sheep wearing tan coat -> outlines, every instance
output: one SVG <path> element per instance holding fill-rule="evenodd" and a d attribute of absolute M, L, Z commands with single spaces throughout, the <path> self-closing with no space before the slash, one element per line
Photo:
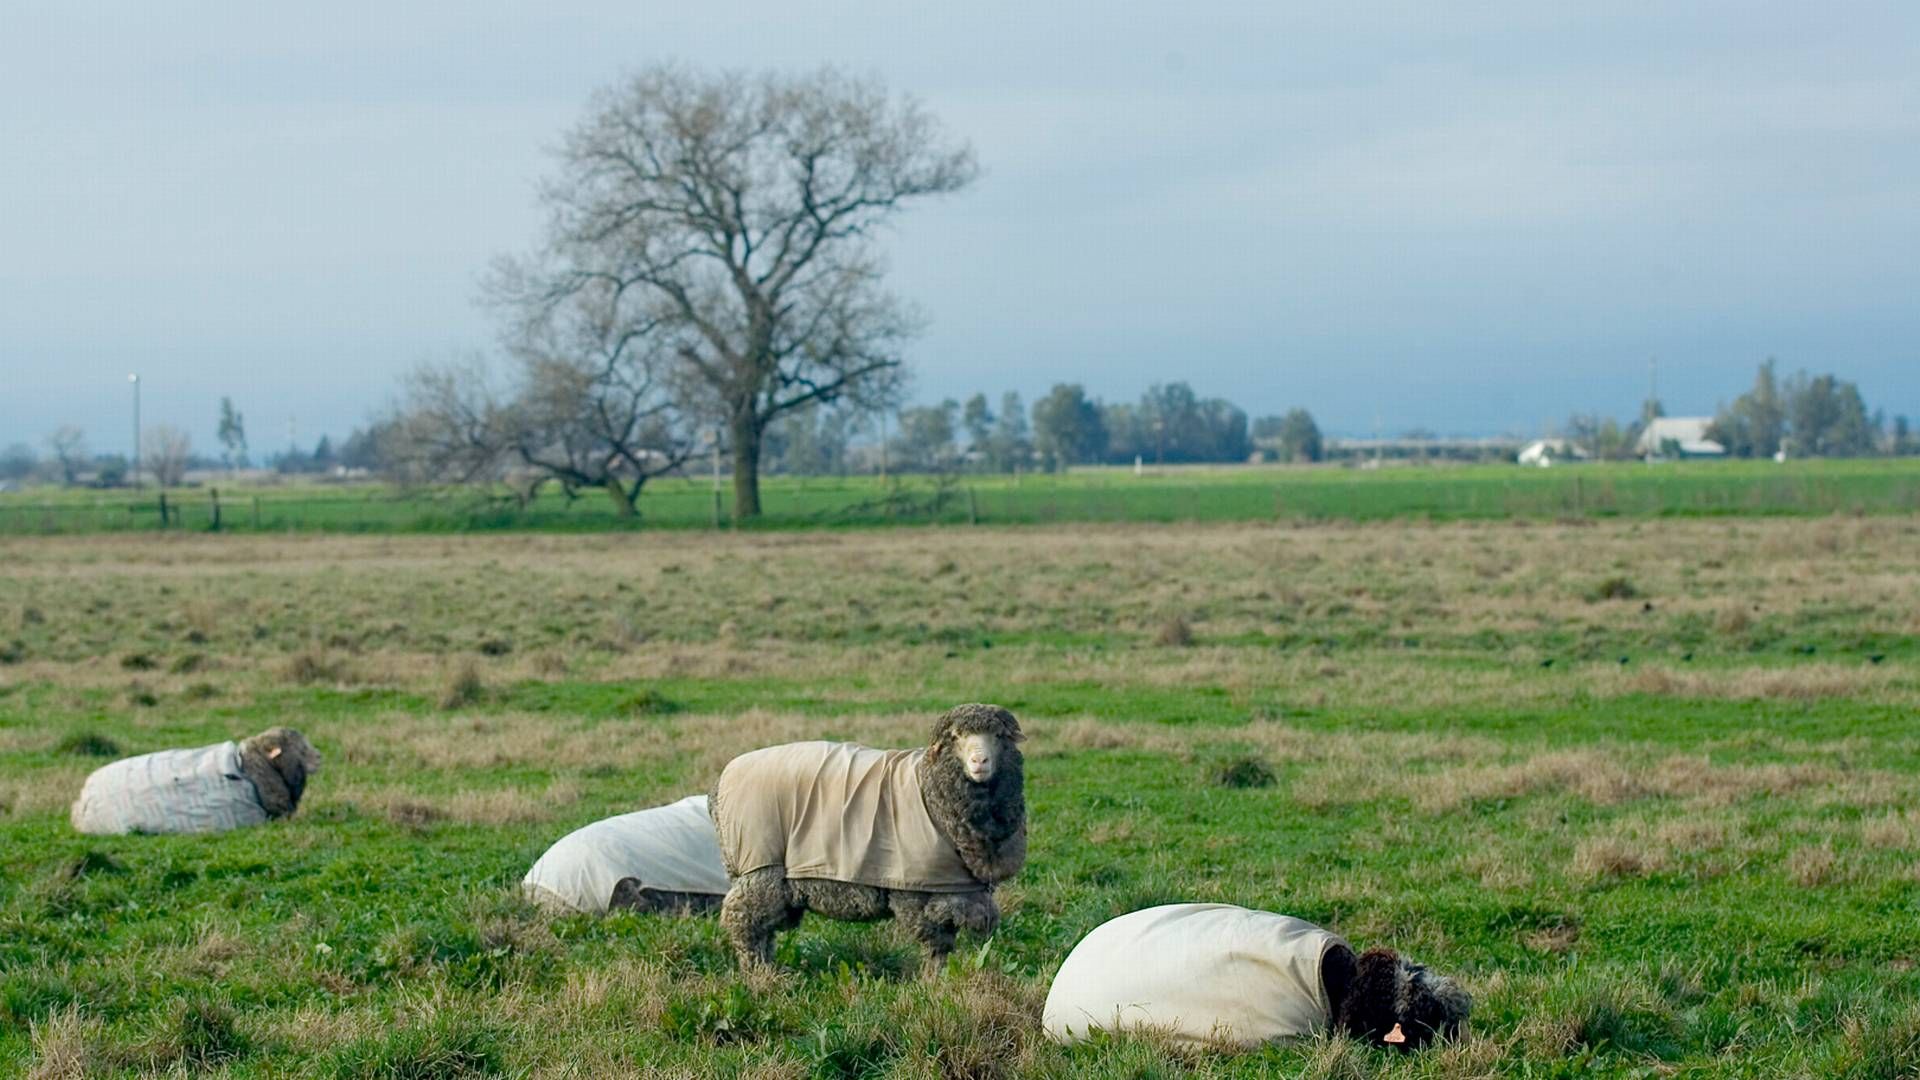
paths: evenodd
<path fill-rule="evenodd" d="M 924 948 L 929 971 L 941 967 L 961 928 L 988 935 L 1001 915 L 991 890 L 1022 868 L 1026 850 L 1022 734 L 1013 713 L 994 705 L 972 704 L 955 707 L 937 720 L 929 747 L 885 752 L 849 744 L 796 743 L 737 756 L 723 771 L 708 801 L 732 885 L 721 905 L 721 921 L 743 967 L 772 964 L 776 932 L 797 926 L 806 911 L 844 921 L 900 920 Z"/>

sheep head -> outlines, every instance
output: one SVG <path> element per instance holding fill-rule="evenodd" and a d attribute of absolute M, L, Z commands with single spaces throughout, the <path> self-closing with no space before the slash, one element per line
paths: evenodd
<path fill-rule="evenodd" d="M 1022 758 L 1016 745 L 1024 739 L 1016 718 L 1006 709 L 993 705 L 977 703 L 957 706 L 941 716 L 935 725 L 928 755 L 930 761 L 952 758 L 967 781 L 979 785 L 991 785 L 998 774 L 1009 767 L 1018 773 Z"/>
<path fill-rule="evenodd" d="M 1360 955 L 1349 990 L 1337 1007 L 1336 1026 L 1356 1037 L 1380 1045 L 1391 1045 L 1408 1050 L 1417 1048 L 1437 1037 L 1449 1039 L 1458 1036 L 1471 1008 L 1471 996 L 1452 979 L 1432 973 L 1425 966 L 1403 959 L 1393 949 L 1373 948 Z"/>
<path fill-rule="evenodd" d="M 971 872 L 982 882 L 993 884 L 1013 876 L 1024 862 L 1026 844 L 1023 759 L 1017 745 L 1023 738 L 1017 719 L 1006 709 L 990 704 L 967 704 L 951 709 L 936 722 L 921 774 L 922 794 L 938 828 L 954 845 Z"/>
<path fill-rule="evenodd" d="M 277 726 L 245 739 L 242 744 L 243 753 L 251 753 L 264 760 L 284 784 L 286 791 L 287 813 L 298 804 L 308 776 L 319 771 L 322 759 L 319 753 L 298 730 Z"/>

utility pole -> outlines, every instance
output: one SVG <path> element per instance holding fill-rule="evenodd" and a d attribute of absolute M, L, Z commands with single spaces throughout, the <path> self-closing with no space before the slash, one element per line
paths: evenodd
<path fill-rule="evenodd" d="M 137 373 L 130 373 L 128 377 L 133 393 L 133 428 L 132 471 L 131 476 L 132 484 L 136 489 L 140 487 L 141 458 L 140 453 L 141 432 L 140 413 L 140 381 Z"/>

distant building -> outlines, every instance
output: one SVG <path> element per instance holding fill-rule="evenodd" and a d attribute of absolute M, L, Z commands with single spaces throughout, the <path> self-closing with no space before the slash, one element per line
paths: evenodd
<path fill-rule="evenodd" d="M 1719 443 L 1707 438 L 1706 434 L 1713 421 L 1713 417 L 1659 417 L 1653 419 L 1642 433 L 1636 445 L 1636 451 L 1641 457 L 1652 458 L 1675 456 L 1683 458 L 1716 457 L 1725 456 L 1726 448 Z"/>
<path fill-rule="evenodd" d="M 1522 466 L 1546 467 L 1559 463 L 1586 460 L 1589 456 L 1585 450 L 1561 438 L 1536 439 L 1524 447 L 1517 456 L 1517 463 Z"/>

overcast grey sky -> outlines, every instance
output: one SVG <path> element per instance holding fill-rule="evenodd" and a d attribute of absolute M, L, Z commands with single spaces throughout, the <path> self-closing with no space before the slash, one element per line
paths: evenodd
<path fill-rule="evenodd" d="M 209 450 L 221 394 L 245 412 L 256 453 L 284 446 L 291 416 L 302 444 L 359 423 L 415 361 L 491 346 L 492 326 L 472 300 L 488 258 L 532 244 L 540 222 L 532 196 L 552 145 L 595 87 L 653 60 L 754 68 L 839 64 L 916 95 L 976 147 L 986 175 L 968 192 L 912 210 L 888 241 L 894 285 L 931 318 L 911 353 L 921 400 L 1081 381 L 1099 396 L 1132 400 L 1149 382 L 1178 378 L 1260 414 L 1304 404 L 1331 430 L 1533 431 L 1578 409 L 1630 416 L 1645 393 L 1651 356 L 1670 412 L 1707 412 L 1745 387 L 1763 356 L 1857 380 L 1871 406 L 1920 416 L 1920 7 L 1909 3 L 1277 4 L 951 4 L 921 15 L 898 3 L 192 3 L 11 2 L 0 23 L 0 445 L 80 423 L 100 451 L 129 443 L 127 372 L 143 374 L 145 420 L 181 425 Z"/>

